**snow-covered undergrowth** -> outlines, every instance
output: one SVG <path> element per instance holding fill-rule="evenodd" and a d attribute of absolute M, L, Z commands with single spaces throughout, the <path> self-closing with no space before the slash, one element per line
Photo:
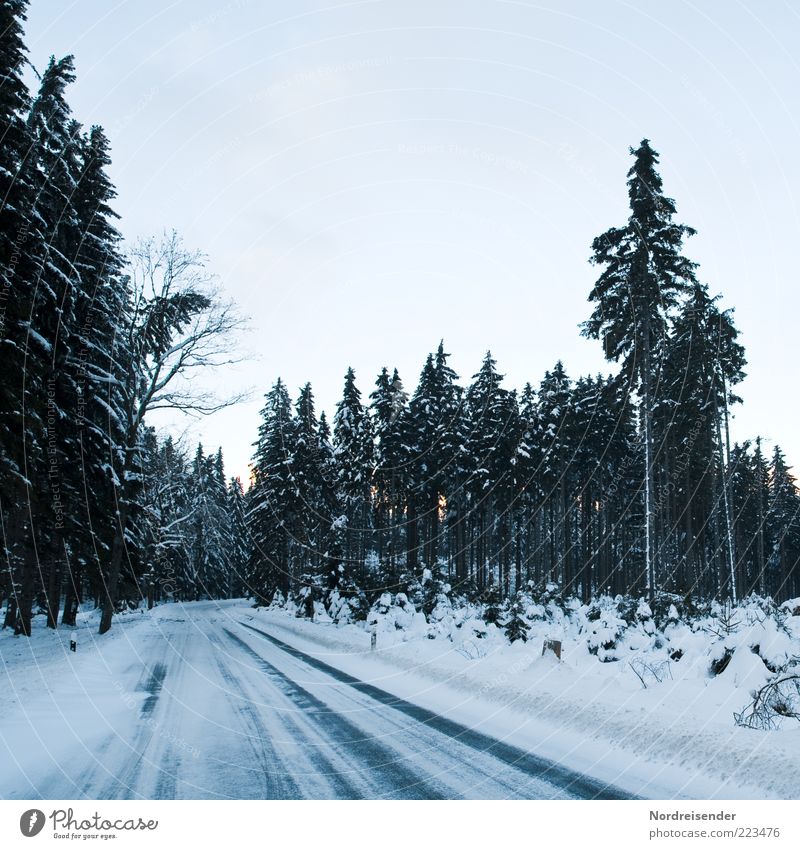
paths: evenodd
<path fill-rule="evenodd" d="M 777 605 L 769 599 L 752 596 L 735 605 L 712 602 L 696 603 L 671 594 L 659 594 L 653 607 L 643 599 L 603 596 L 586 605 L 575 598 L 563 598 L 555 584 L 517 594 L 510 602 L 471 602 L 464 598 L 453 597 L 449 585 L 433 581 L 427 570 L 411 599 L 407 593 L 383 593 L 360 622 L 337 594 L 327 607 L 316 600 L 311 618 L 315 623 L 350 625 L 375 634 L 384 648 L 420 639 L 445 640 L 462 656 L 474 661 L 516 642 L 531 643 L 530 653 L 541 651 L 545 641 L 560 641 L 565 660 L 572 666 L 619 664 L 603 673 L 611 677 L 634 673 L 643 689 L 665 681 L 723 678 L 745 693 L 754 692 L 772 680 L 800 671 L 800 598 Z M 269 609 L 281 609 L 301 619 L 310 611 L 306 606 L 282 599 L 279 594 Z"/>
<path fill-rule="evenodd" d="M 800 722 L 792 713 L 800 709 L 800 694 L 793 689 L 793 675 L 800 672 L 800 599 L 777 605 L 767 599 L 751 597 L 734 606 L 715 603 L 696 604 L 675 596 L 660 595 L 652 607 L 642 599 L 601 597 L 589 604 L 562 598 L 555 586 L 520 594 L 510 603 L 473 603 L 453 598 L 446 585 L 424 586 L 412 595 L 383 593 L 363 621 L 337 621 L 317 602 L 312 621 L 302 615 L 305 607 L 281 601 L 255 615 L 282 629 L 288 641 L 406 698 L 423 691 L 433 707 L 442 699 L 441 690 L 459 691 L 461 709 L 469 701 L 473 717 L 481 718 L 501 706 L 543 725 L 533 737 L 555 741 L 549 754 L 560 756 L 565 735 L 574 734 L 576 750 L 598 740 L 653 767 L 649 776 L 672 774 L 663 787 L 684 783 L 687 795 L 736 795 L 752 793 L 788 798 L 800 797 Z M 768 722 L 752 721 L 752 705 L 758 694 L 773 699 Z M 561 643 L 561 660 L 542 648 L 548 640 Z M 787 681 L 771 696 L 766 684 Z M 402 679 L 377 669 L 388 666 L 402 674 Z M 377 640 L 374 652 L 369 648 L 373 632 Z M 421 683 L 409 691 L 411 679 Z M 698 776 L 712 776 L 705 785 Z"/>

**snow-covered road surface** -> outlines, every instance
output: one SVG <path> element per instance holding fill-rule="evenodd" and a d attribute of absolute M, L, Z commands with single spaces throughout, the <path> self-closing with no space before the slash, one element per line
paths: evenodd
<path fill-rule="evenodd" d="M 223 611 L 216 602 L 167 611 L 154 621 L 120 627 L 115 643 L 87 647 L 84 655 L 43 658 L 36 674 L 50 683 L 52 692 L 29 692 L 10 673 L 7 682 L 16 693 L 14 715 L 0 716 L 0 730 L 5 747 L 0 793 L 4 798 L 91 799 L 255 798 L 259 799 L 306 798 L 625 798 L 622 792 L 398 698 L 370 684 L 355 679 L 277 639 L 262 622 L 257 629 L 233 609 Z"/>

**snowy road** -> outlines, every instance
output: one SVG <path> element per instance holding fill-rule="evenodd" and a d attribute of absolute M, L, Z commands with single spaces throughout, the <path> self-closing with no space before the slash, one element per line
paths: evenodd
<path fill-rule="evenodd" d="M 130 649 L 103 657 L 102 669 L 92 671 L 94 688 L 103 686 L 104 699 L 97 699 L 87 686 L 74 693 L 62 690 L 62 697 L 29 701 L 17 721 L 20 735 L 15 738 L 14 723 L 3 723 L 3 737 L 16 762 L 0 777 L 0 795 L 9 798 L 318 798 L 623 798 L 619 791 L 486 736 L 351 677 L 279 641 L 264 629 L 250 626 L 242 615 L 224 615 L 216 605 L 192 605 L 191 613 L 161 618 L 157 629 L 143 628 L 131 642 L 139 658 L 133 664 Z M 18 758 L 13 741 L 32 736 L 42 748 Z M 88 670 L 75 676 L 86 680 Z"/>

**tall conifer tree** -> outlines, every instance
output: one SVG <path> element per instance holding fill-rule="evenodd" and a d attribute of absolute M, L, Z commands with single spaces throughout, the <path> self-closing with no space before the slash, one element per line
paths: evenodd
<path fill-rule="evenodd" d="M 583 325 L 583 335 L 602 340 L 607 359 L 621 362 L 639 392 L 644 451 L 644 489 L 646 587 L 651 596 L 656 592 L 656 565 L 653 532 L 654 505 L 652 421 L 658 374 L 669 327 L 669 318 L 680 297 L 695 282 L 695 264 L 680 254 L 684 239 L 695 232 L 691 227 L 673 222 L 676 210 L 674 201 L 663 194 L 661 178 L 657 170 L 658 155 L 645 138 L 636 150 L 630 148 L 635 160 L 628 173 L 628 191 L 631 214 L 626 225 L 612 228 L 599 236 L 592 243 L 592 262 L 604 268 L 588 299 L 597 305 L 590 318 Z"/>

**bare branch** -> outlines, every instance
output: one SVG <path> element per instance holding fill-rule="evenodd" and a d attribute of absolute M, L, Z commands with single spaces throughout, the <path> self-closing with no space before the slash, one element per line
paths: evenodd
<path fill-rule="evenodd" d="M 194 387 L 191 374 L 200 369 L 206 370 L 235 365 L 245 358 L 233 349 L 234 338 L 247 325 L 231 303 L 222 298 L 214 276 L 205 269 L 206 257 L 200 251 L 188 251 L 174 230 L 160 237 L 141 240 L 130 250 L 130 274 L 133 308 L 129 332 L 129 345 L 132 352 L 131 379 L 128 383 L 129 430 L 137 432 L 147 414 L 155 410 L 174 409 L 193 415 L 209 415 L 248 398 L 248 393 L 237 392 L 222 398 Z"/>

